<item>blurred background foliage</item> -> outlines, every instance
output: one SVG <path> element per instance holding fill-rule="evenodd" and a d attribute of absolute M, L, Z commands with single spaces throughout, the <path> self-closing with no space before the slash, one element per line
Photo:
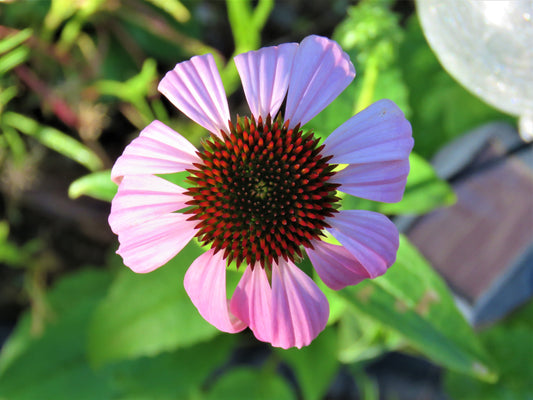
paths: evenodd
<path fill-rule="evenodd" d="M 465 131 L 490 120 L 510 120 L 465 91 L 442 68 L 424 39 L 411 2 L 386 0 L 347 1 L 253 0 L 206 1 L 202 0 L 21 0 L 0 3 L 0 166 L 1 170 L 0 273 L 0 303 L 2 332 L 6 339 L 0 355 L 0 399 L 299 399 L 384 398 L 371 367 L 392 352 L 429 362 L 426 368 L 438 368 L 445 384 L 437 389 L 456 399 L 533 399 L 530 381 L 532 305 L 489 329 L 475 333 L 458 310 L 445 283 L 406 238 L 402 238 L 397 262 L 385 276 L 335 293 L 319 282 L 330 302 L 331 316 L 327 329 L 306 349 L 283 351 L 258 342 L 247 332 L 235 336 L 220 333 L 200 317 L 182 287 L 183 277 L 187 267 L 202 251 L 193 241 L 165 267 L 147 275 L 134 275 L 114 253 L 117 243 L 105 221 L 116 186 L 110 182 L 110 168 L 127 143 L 152 119 L 160 119 L 198 145 L 205 132 L 171 107 L 155 90 L 160 77 L 178 62 L 197 54 L 212 53 L 219 67 L 233 112 L 248 114 L 232 55 L 318 33 L 334 38 L 349 53 L 358 73 L 353 84 L 306 126 L 324 137 L 356 112 L 381 98 L 391 98 L 403 109 L 412 124 L 416 143 L 404 199 L 398 204 L 376 203 L 345 195 L 343 207 L 373 209 L 392 216 L 421 214 L 453 204 L 456 198 L 449 184 L 438 177 L 428 161 L 441 147 Z M 312 273 L 307 259 L 302 267 Z M 397 394 L 385 398 L 404 398 Z"/>

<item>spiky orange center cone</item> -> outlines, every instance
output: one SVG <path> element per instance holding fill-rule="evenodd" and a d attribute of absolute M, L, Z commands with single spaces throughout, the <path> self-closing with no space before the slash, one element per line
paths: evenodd
<path fill-rule="evenodd" d="M 311 241 L 320 237 L 323 228 L 330 227 L 324 220 L 335 213 L 339 198 L 335 196 L 338 185 L 328 182 L 336 165 L 327 163 L 333 157 L 321 155 L 322 148 L 312 132 L 303 132 L 298 126 L 288 130 L 288 120 L 284 123 L 279 119 L 273 122 L 269 116 L 266 120 L 250 118 L 238 118 L 236 125 L 230 124 L 230 133 L 221 132 L 222 138 L 212 135 L 203 144 L 203 149 L 197 152 L 203 163 L 193 163 L 195 169 L 188 170 L 192 184 L 186 193 L 193 198 L 187 204 L 192 207 L 185 212 L 193 214 L 188 220 L 197 220 L 198 238 L 203 245 L 211 245 L 217 251 L 224 250 L 224 256 L 228 264 L 235 260 L 238 266 L 245 260 L 252 268 L 258 262 L 262 267 L 270 266 L 281 257 L 293 261 L 303 256 L 301 246 L 312 247 Z"/>

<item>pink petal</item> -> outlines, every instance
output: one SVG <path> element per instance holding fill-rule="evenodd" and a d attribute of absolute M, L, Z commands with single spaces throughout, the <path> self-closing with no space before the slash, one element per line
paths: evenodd
<path fill-rule="evenodd" d="M 355 163 L 360 164 L 364 163 L 403 160 L 407 159 L 413 146 L 412 131 L 410 123 L 406 120 L 404 114 L 395 103 L 389 100 L 381 100 L 376 102 L 350 119 L 329 135 L 324 142 L 325 146 L 322 154 L 333 155 L 331 163 Z"/>
<path fill-rule="evenodd" d="M 112 180 L 118 184 L 124 175 L 141 175 L 160 174 L 180 172 L 191 167 L 192 162 L 201 162 L 200 158 L 196 154 L 196 149 L 191 143 L 178 133 L 159 121 L 152 121 L 140 134 L 140 136 L 133 140 L 125 149 L 123 153 L 117 160 L 112 170 L 111 175 Z"/>
<path fill-rule="evenodd" d="M 307 248 L 306 251 L 315 269 L 322 280 L 328 287 L 335 290 L 339 290 L 349 285 L 355 285 L 364 280 L 370 277 L 369 273 L 349 251 L 342 246 L 332 244 L 322 241 L 313 241 L 314 249 Z"/>
<path fill-rule="evenodd" d="M 399 245 L 399 234 L 395 226 L 388 218 L 381 214 L 374 212 L 363 210 L 341 210 L 333 217 L 327 218 L 327 221 L 332 227 L 327 229 L 353 256 L 368 271 L 369 277 L 374 278 L 385 273 L 388 268 L 394 263 Z"/>
<path fill-rule="evenodd" d="M 185 202 L 190 200 L 190 197 L 184 194 L 185 189 L 171 183 L 162 178 L 152 175 L 129 175 L 124 177 L 119 186 L 118 191 L 111 203 L 111 210 L 109 218 L 109 223 L 113 231 L 118 234 L 125 228 L 136 225 L 143 221 L 156 218 L 162 215 L 170 213 L 181 209 L 185 207 Z"/>
<path fill-rule="evenodd" d="M 325 328 L 329 315 L 329 305 L 326 298 L 312 279 L 291 262 L 287 262 L 281 259 L 278 264 L 272 264 L 272 313 L 274 320 L 272 326 L 272 338 L 271 342 L 273 346 L 284 348 L 307 346 Z"/>
<path fill-rule="evenodd" d="M 380 162 L 357 164 L 351 164 L 339 171 L 332 177 L 331 182 L 341 184 L 338 190 L 359 197 L 376 201 L 392 203 L 400 201 L 403 195 L 409 170 L 409 158 L 401 160 Z"/>
<path fill-rule="evenodd" d="M 257 51 L 253 51 L 241 54 L 235 57 L 234 60 L 242 81 L 244 91 L 252 114 L 256 119 L 261 116 L 264 120 L 269 114 L 275 117 L 286 95 L 291 67 L 298 45 L 295 43 L 288 43 L 277 46 L 263 48 Z"/>
<path fill-rule="evenodd" d="M 248 266 L 243 275 L 233 295 L 230 305 L 230 309 L 232 313 L 250 327 L 257 339 L 266 342 L 271 342 L 273 318 L 272 315 L 272 291 L 265 270 L 257 264 L 253 270 Z"/>
<path fill-rule="evenodd" d="M 126 227 L 118 231 L 120 245 L 117 253 L 121 255 L 125 264 L 135 272 L 140 273 L 147 273 L 163 265 L 180 252 L 185 245 L 192 239 L 196 232 L 194 228 L 197 222 L 185 221 L 190 216 L 180 213 L 169 213 L 148 221 L 139 221 L 139 224 Z"/>
<path fill-rule="evenodd" d="M 214 253 L 213 249 L 210 250 L 198 257 L 191 265 L 185 274 L 184 285 L 185 289 L 193 303 L 203 318 L 218 329 L 225 332 L 234 333 L 243 330 L 246 326 L 243 322 L 230 315 L 226 293 L 226 263 L 223 257 L 223 252 Z"/>
<path fill-rule="evenodd" d="M 328 105 L 348 86 L 355 76 L 355 70 L 348 56 L 337 43 L 324 37 L 312 35 L 305 38 L 301 43 L 296 53 L 291 72 L 286 107 L 285 120 L 290 120 L 290 129 L 298 124 L 304 124 L 310 120 Z"/>
<path fill-rule="evenodd" d="M 173 70 L 168 72 L 159 84 L 158 89 L 165 96 L 182 112 L 194 121 L 212 133 L 219 135 L 221 130 L 228 132 L 230 116 L 226 97 L 222 82 L 212 55 L 207 53 L 206 55 L 192 57 L 189 61 L 178 63 Z"/>

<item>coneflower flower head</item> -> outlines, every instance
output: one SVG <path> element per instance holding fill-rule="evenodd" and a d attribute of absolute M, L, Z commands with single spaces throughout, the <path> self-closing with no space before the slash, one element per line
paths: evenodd
<path fill-rule="evenodd" d="M 121 242 L 118 251 L 127 266 L 137 272 L 149 272 L 163 265 L 195 237 L 208 250 L 193 262 L 185 276 L 185 289 L 202 316 L 223 332 L 237 332 L 249 326 L 258 339 L 283 348 L 307 346 L 325 327 L 329 313 L 328 301 L 311 278 L 295 265 L 307 254 L 323 283 L 336 290 L 381 275 L 393 264 L 398 246 L 398 233 L 391 221 L 381 214 L 362 210 L 342 210 L 338 191 L 377 201 L 398 202 L 402 197 L 409 168 L 408 157 L 413 145 L 410 125 L 396 105 L 388 100 L 380 100 L 337 128 L 323 143 L 303 126 L 341 93 L 356 75 L 353 65 L 337 43 L 323 37 L 309 36 L 299 44 L 289 43 L 239 55 L 235 59 L 251 114 L 231 121 L 226 98 L 212 55 L 198 56 L 179 64 L 163 78 L 158 88 L 176 107 L 210 133 L 199 150 L 178 133 L 158 121 L 151 123 L 126 149 L 113 168 L 112 179 L 120 186 L 113 200 L 109 223 Z M 243 270 L 243 276 L 229 301 L 226 292 L 226 267 L 233 262 Z M 189 188 L 183 189 L 158 175 L 188 171 Z M 327 231 L 341 244 L 324 242 Z M 284 113 L 279 110 L 285 99 Z"/>

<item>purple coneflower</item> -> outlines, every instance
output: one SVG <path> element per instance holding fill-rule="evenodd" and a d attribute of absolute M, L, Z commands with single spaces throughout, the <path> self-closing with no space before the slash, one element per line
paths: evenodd
<path fill-rule="evenodd" d="M 109 222 L 120 243 L 118 251 L 127 266 L 139 273 L 149 272 L 165 264 L 194 237 L 208 250 L 196 259 L 186 272 L 184 283 L 186 291 L 202 316 L 219 330 L 234 333 L 249 327 L 258 339 L 283 348 L 307 346 L 324 328 L 329 317 L 329 306 L 325 296 L 310 277 L 295 265 L 306 253 L 319 276 L 328 287 L 337 290 L 381 275 L 394 263 L 399 242 L 397 229 L 389 219 L 378 213 L 362 210 L 341 210 L 337 191 L 380 202 L 398 202 L 402 197 L 409 168 L 408 157 L 413 145 L 410 124 L 396 105 L 388 100 L 378 101 L 337 128 L 323 143 L 302 127 L 342 92 L 356 75 L 353 65 L 337 43 L 323 37 L 309 36 L 301 42 L 269 47 L 236 56 L 235 61 L 252 115 L 231 121 L 224 89 L 212 56 L 202 55 L 178 64 L 161 81 L 159 89 L 176 107 L 211 133 L 199 151 L 182 136 L 159 121 L 154 121 L 129 145 L 113 167 L 112 178 L 120 187 L 113 201 Z M 229 301 L 226 292 L 226 268 L 233 261 L 245 271 Z M 156 175 L 189 171 L 190 188 L 185 189 Z M 323 241 L 327 230 L 341 245 Z M 284 99 L 286 104 L 283 116 L 279 111 Z"/>

